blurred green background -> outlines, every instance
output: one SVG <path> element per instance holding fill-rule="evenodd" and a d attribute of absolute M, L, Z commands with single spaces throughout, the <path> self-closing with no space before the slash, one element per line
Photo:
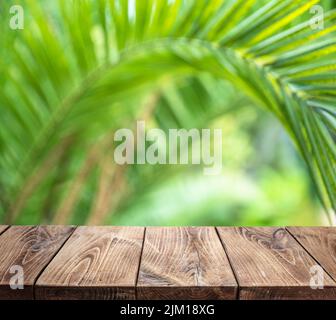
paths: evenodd
<path fill-rule="evenodd" d="M 326 216 L 319 203 L 303 162 L 298 155 L 291 141 L 277 121 L 272 116 L 257 108 L 232 88 L 235 97 L 227 100 L 228 105 L 235 109 L 232 113 L 217 118 L 211 123 L 210 127 L 223 129 L 223 175 L 207 176 L 197 168 L 189 168 L 180 173 L 160 181 L 160 172 L 153 172 L 154 178 L 156 174 L 158 181 L 148 186 L 143 192 L 134 194 L 121 204 L 117 210 L 108 219 L 109 223 L 143 225 L 307 225 L 318 225 L 327 223 Z M 160 171 L 163 167 L 159 167 L 153 171 Z M 90 190 L 86 195 L 90 199 Z"/>
<path fill-rule="evenodd" d="M 208 72 L 185 71 L 184 60 L 199 54 L 184 46 L 183 57 L 175 58 L 176 72 L 170 71 L 172 58 L 162 61 L 143 50 L 136 59 L 97 80 L 95 72 L 105 68 L 103 63 L 117 64 L 132 46 L 159 38 L 168 39 L 169 32 L 180 32 L 182 37 L 215 37 L 215 32 L 202 33 L 211 17 L 240 3 L 233 1 L 209 1 L 203 22 L 195 26 L 196 17 L 207 2 L 190 0 L 191 6 L 183 1 L 143 1 L 139 6 L 128 0 L 128 12 L 122 11 L 125 1 L 8 1 L 2 8 L 2 25 L 0 94 L 2 126 L 0 130 L 1 144 L 1 198 L 0 223 L 36 224 L 47 223 L 141 225 L 327 225 L 327 215 L 318 198 L 314 182 L 309 175 L 306 163 L 298 151 L 295 143 L 277 117 L 231 81 Z M 223 128 L 223 171 L 221 175 L 205 176 L 201 166 L 185 165 L 136 165 L 121 167 L 113 163 L 113 143 L 110 135 L 118 128 L 133 127 L 136 120 L 146 119 L 149 128 Z M 9 6 L 19 3 L 25 8 L 25 30 L 8 30 Z M 280 20 L 305 2 L 293 1 L 266 19 L 258 33 Z M 251 1 L 250 8 L 243 6 L 228 29 L 240 24 L 249 16 L 266 5 L 268 1 Z M 269 37 L 293 27 L 310 18 L 306 9 L 302 14 L 270 33 Z M 169 19 L 178 21 L 189 13 L 195 20 L 185 22 L 184 29 L 169 27 Z M 56 106 L 69 107 L 69 114 L 60 120 Z M 335 8 L 335 1 L 321 1 L 326 11 Z M 148 17 L 161 7 L 161 16 Z M 112 33 L 108 26 L 113 22 L 116 32 Z M 293 68 L 300 67 L 300 61 L 289 66 Z M 219 35 L 224 27 L 218 25 L 216 29 Z M 211 61 L 207 58 L 201 63 L 212 65 Z M 160 70 L 166 70 L 163 76 L 156 76 Z M 60 150 L 53 159 L 52 150 Z M 155 78 L 147 82 L 146 75 Z M 79 86 L 79 92 L 70 93 Z M 107 92 L 113 92 L 112 99 Z M 174 7 L 175 2 L 182 6 Z"/>

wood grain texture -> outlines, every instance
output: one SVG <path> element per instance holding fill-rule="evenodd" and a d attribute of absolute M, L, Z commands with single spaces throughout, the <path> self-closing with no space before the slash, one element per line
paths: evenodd
<path fill-rule="evenodd" d="M 214 227 L 168 227 L 164 228 L 156 227 L 150 227 L 146 229 L 146 233 L 138 280 L 137 290 L 139 299 L 235 299 L 236 295 L 237 285 L 227 257 Z"/>
<path fill-rule="evenodd" d="M 268 227 L 262 228 L 233 228 L 219 227 L 218 231 L 226 250 L 236 275 L 240 288 L 239 299 L 336 299 L 336 283 L 323 271 L 324 283 L 324 289 L 312 289 L 310 286 L 312 274 L 310 269 L 317 264 L 310 256 L 284 228 L 272 228 Z"/>
<path fill-rule="evenodd" d="M 287 229 L 306 250 L 313 256 L 336 282 L 336 227 L 288 227 Z"/>
<path fill-rule="evenodd" d="M 5 225 L 0 225 L 0 235 L 10 226 Z"/>
<path fill-rule="evenodd" d="M 48 267 L 47 267 L 38 280 L 35 287 L 36 299 L 135 299 L 135 288 L 143 242 L 144 228 L 138 227 L 79 227 L 73 234 L 69 240 Z"/>
<path fill-rule="evenodd" d="M 33 285 L 40 273 L 54 256 L 73 231 L 73 227 L 51 226 L 28 227 L 20 226 L 12 226 L 0 236 L 0 299 L 33 299 Z M 24 288 L 15 290 L 11 289 L 10 285 L 13 280 L 13 276 L 18 276 L 20 271 L 17 270 L 22 266 L 24 284 Z"/>

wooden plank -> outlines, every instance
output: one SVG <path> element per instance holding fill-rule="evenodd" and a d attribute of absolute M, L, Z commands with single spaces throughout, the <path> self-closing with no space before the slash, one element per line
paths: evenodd
<path fill-rule="evenodd" d="M 239 295 L 240 299 L 335 299 L 336 295 L 336 283 L 323 271 L 324 283 L 324 289 L 314 289 L 310 287 L 312 277 L 314 274 L 311 268 L 317 264 L 309 255 L 285 229 L 268 227 L 262 228 L 231 228 L 219 227 L 218 231 L 224 245 L 238 281 L 240 287 L 240 291 Z"/>
<path fill-rule="evenodd" d="M 73 228 L 69 227 L 53 226 L 25 227 L 23 226 L 13 226 L 0 236 L 0 299 L 33 299 L 33 285 L 40 273 L 54 256 L 72 232 Z M 18 280 L 21 275 L 23 276 L 23 289 L 12 290 L 11 284 L 19 284 L 14 280 Z"/>
<path fill-rule="evenodd" d="M 328 273 L 336 281 L 336 228 L 334 227 L 288 227 L 289 232 L 293 235 L 296 239 L 319 263 Z"/>
<path fill-rule="evenodd" d="M 137 286 L 138 298 L 143 299 L 236 299 L 237 285 L 230 265 L 215 229 L 211 227 L 168 227 L 164 228 L 152 227 L 146 228 L 146 233 Z"/>
<path fill-rule="evenodd" d="M 143 241 L 144 228 L 138 227 L 79 227 L 73 234 L 69 240 L 51 263 L 45 270 L 36 283 L 35 291 L 36 299 L 135 299 L 135 288 Z"/>
<path fill-rule="evenodd" d="M 10 226 L 5 225 L 0 225 L 0 235 Z"/>

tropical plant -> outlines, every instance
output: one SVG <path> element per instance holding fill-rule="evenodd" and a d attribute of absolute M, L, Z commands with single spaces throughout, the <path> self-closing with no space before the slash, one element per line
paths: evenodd
<path fill-rule="evenodd" d="M 136 118 L 148 119 L 164 129 L 171 127 L 204 127 L 215 118 L 227 112 L 234 112 L 249 101 L 271 112 L 289 133 L 306 164 L 318 195 L 328 214 L 336 210 L 336 72 L 336 10 L 332 9 L 332 1 L 304 0 L 209 0 L 81 0 L 73 1 L 11 0 L 1 4 L 0 102 L 1 114 L 0 139 L 0 182 L 1 200 L 0 219 L 10 223 L 24 221 L 21 217 L 34 217 L 30 221 L 69 223 L 75 211 L 81 210 L 81 200 L 90 203 L 90 211 L 82 213 L 84 223 L 104 223 L 109 213 L 114 211 L 120 201 L 132 193 L 140 192 L 171 175 L 171 167 L 158 170 L 145 166 L 117 166 L 111 161 L 112 135 L 117 128 L 134 126 Z M 26 12 L 24 30 L 11 30 L 8 25 L 10 17 L 9 8 L 20 3 Z M 325 9 L 322 29 L 317 27 L 310 10 L 317 3 Z M 243 92 L 246 99 L 234 93 Z"/>

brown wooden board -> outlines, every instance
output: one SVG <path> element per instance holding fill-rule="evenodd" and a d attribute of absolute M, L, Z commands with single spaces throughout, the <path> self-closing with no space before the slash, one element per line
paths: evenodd
<path fill-rule="evenodd" d="M 79 227 L 74 233 L 49 266 L 47 267 L 38 280 L 35 287 L 35 294 L 37 299 L 135 299 L 135 288 L 143 242 L 144 228 L 140 227 Z"/>
<path fill-rule="evenodd" d="M 224 250 L 214 227 L 148 227 L 146 232 L 137 288 L 139 299 L 236 299 L 237 284 Z"/>
<path fill-rule="evenodd" d="M 0 235 L 9 227 L 7 225 L 0 225 Z"/>
<path fill-rule="evenodd" d="M 34 299 L 33 286 L 39 274 L 51 260 L 73 231 L 73 227 L 53 226 L 37 226 L 39 227 L 12 226 L 1 235 L 0 240 L 0 299 Z M 23 289 L 13 289 L 13 285 L 20 285 L 19 280 L 23 280 Z"/>
<path fill-rule="evenodd" d="M 311 284 L 316 284 L 311 280 L 314 275 L 314 268 L 317 264 L 310 256 L 285 229 L 268 227 L 262 228 L 245 228 L 239 227 L 235 228 L 219 227 L 218 231 L 232 265 L 240 287 L 239 299 L 331 299 L 336 297 L 336 284 L 326 273 L 322 271 L 324 279 L 324 289 L 315 289 L 311 288 Z"/>
<path fill-rule="evenodd" d="M 336 280 L 336 227 L 289 227 L 288 230 L 305 249 L 312 255 L 334 280 Z"/>

